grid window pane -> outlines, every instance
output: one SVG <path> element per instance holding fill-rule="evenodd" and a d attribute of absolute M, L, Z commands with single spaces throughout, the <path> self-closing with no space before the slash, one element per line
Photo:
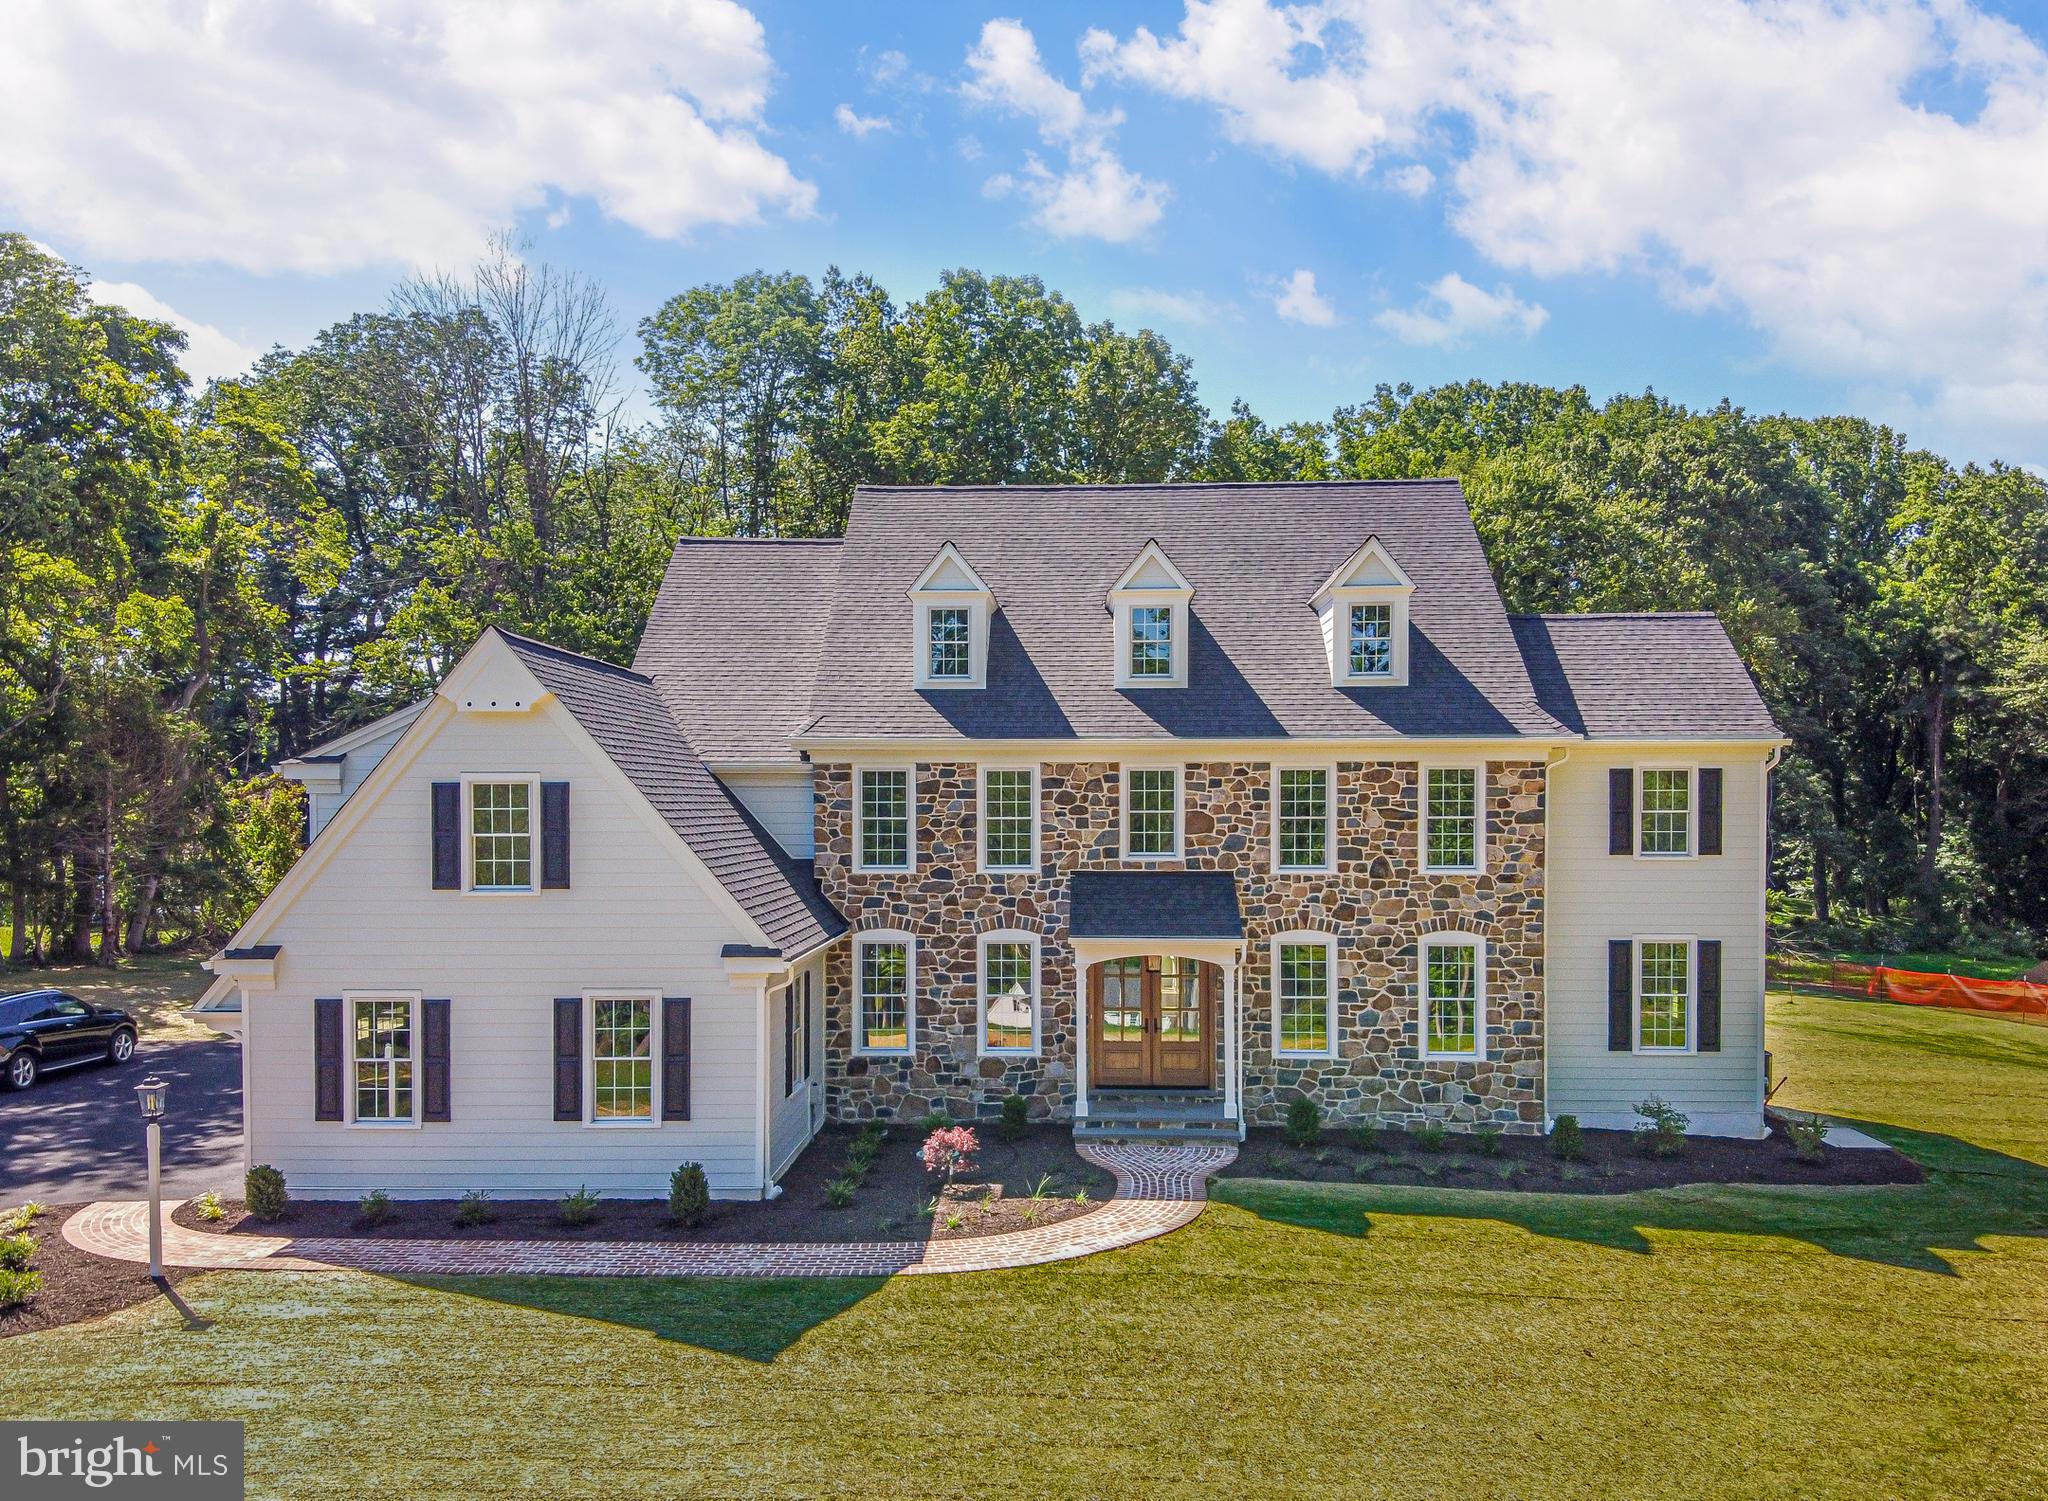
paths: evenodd
<path fill-rule="evenodd" d="M 1131 653 L 1130 674 L 1133 679 L 1166 678 L 1172 676 L 1172 608 L 1163 606 L 1135 606 L 1131 612 Z"/>
<path fill-rule="evenodd" d="M 1174 854 L 1177 817 L 1178 775 L 1174 769 L 1134 769 L 1128 772 L 1127 803 L 1129 853 L 1133 855 L 1170 855 Z"/>
<path fill-rule="evenodd" d="M 1324 1052 L 1329 1047 L 1329 1008 L 1332 980 L 1329 949 L 1321 944 L 1288 944 L 1280 946 L 1277 978 L 1279 1047 L 1284 1052 Z"/>
<path fill-rule="evenodd" d="M 1650 855 L 1683 855 L 1690 852 L 1691 815 L 1691 776 L 1689 770 L 1646 770 L 1642 772 L 1641 852 Z"/>
<path fill-rule="evenodd" d="M 1428 947 L 1425 978 L 1425 1024 L 1428 1051 L 1433 1054 L 1475 1054 L 1478 1048 L 1478 950 L 1469 944 L 1441 944 Z"/>
<path fill-rule="evenodd" d="M 860 860 L 869 868 L 908 868 L 910 844 L 910 781 L 907 769 L 862 771 L 860 790 Z"/>
<path fill-rule="evenodd" d="M 1330 776 L 1325 769 L 1286 769 L 1279 772 L 1278 795 L 1279 864 L 1285 869 L 1322 869 L 1327 861 L 1330 800 Z"/>
<path fill-rule="evenodd" d="M 353 1003 L 352 1057 L 357 1120 L 411 1120 L 413 1112 L 413 1048 L 410 1001 L 400 1000 L 358 1000 Z"/>
<path fill-rule="evenodd" d="M 1351 604 L 1349 612 L 1349 636 L 1350 670 L 1354 676 L 1371 676 L 1390 675 L 1392 671 L 1392 606 L 1387 604 L 1361 604 Z"/>
<path fill-rule="evenodd" d="M 1646 1048 L 1683 1048 L 1688 1045 L 1689 943 L 1679 942 L 1643 942 L 1639 947 L 1639 1046 Z"/>
<path fill-rule="evenodd" d="M 592 1111 L 594 1120 L 652 1120 L 653 1109 L 652 999 L 646 998 L 600 999 L 594 1003 L 592 1057 L 593 1096 Z"/>
<path fill-rule="evenodd" d="M 1107 962 L 1102 967 L 1101 999 L 1102 1003 L 1101 1036 L 1106 1043 L 1142 1043 L 1145 1033 L 1145 1017 L 1143 993 L 1144 961 L 1140 958 L 1128 957 Z"/>
<path fill-rule="evenodd" d="M 985 772 L 985 863 L 991 868 L 1027 869 L 1032 865 L 1033 824 L 1034 820 L 1033 775 L 1029 770 L 992 770 Z"/>
<path fill-rule="evenodd" d="M 1476 869 L 1478 832 L 1477 771 L 1470 768 L 1429 770 L 1426 781 L 1426 864 L 1437 869 Z"/>
<path fill-rule="evenodd" d="M 862 947 L 858 981 L 859 1047 L 871 1050 L 908 1051 L 909 989 L 909 948 L 901 942 L 869 943 Z"/>
<path fill-rule="evenodd" d="M 526 783 L 473 783 L 470 790 L 472 829 L 472 886 L 477 889 L 500 890 L 530 888 L 532 877 L 531 787 Z"/>
<path fill-rule="evenodd" d="M 1020 942 L 989 943 L 985 948 L 983 978 L 985 1010 L 984 1048 L 991 1050 L 1028 1050 L 1033 1044 L 1033 998 L 1030 945 Z"/>
<path fill-rule="evenodd" d="M 967 608 L 948 607 L 929 610 L 929 676 L 933 679 L 965 679 L 971 675 L 969 626 L 970 612 Z"/>

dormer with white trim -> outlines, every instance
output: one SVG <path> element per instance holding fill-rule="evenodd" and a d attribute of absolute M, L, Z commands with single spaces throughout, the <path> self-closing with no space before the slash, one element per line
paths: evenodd
<path fill-rule="evenodd" d="M 1121 689 L 1186 686 L 1188 681 L 1189 606 L 1195 589 L 1155 542 L 1149 540 L 1135 561 L 1112 587 L 1108 599 L 1114 623 L 1113 658 L 1115 685 Z"/>
<path fill-rule="evenodd" d="M 1408 681 L 1409 601 L 1415 585 L 1376 537 L 1371 537 L 1330 577 L 1310 602 L 1317 613 L 1335 688 L 1405 686 Z"/>
<path fill-rule="evenodd" d="M 989 626 L 994 603 L 993 594 L 950 541 L 943 546 L 908 592 L 913 608 L 913 655 L 916 687 L 923 690 L 978 689 L 986 686 Z"/>

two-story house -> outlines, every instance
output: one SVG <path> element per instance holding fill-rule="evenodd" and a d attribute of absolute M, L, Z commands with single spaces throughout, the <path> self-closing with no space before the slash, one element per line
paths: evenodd
<path fill-rule="evenodd" d="M 988 1117 L 1013 1093 L 1081 1132 L 1118 1133 L 1159 1118 L 1233 1135 L 1308 1096 L 1328 1118 L 1540 1132 L 1559 1114 L 1623 1126 L 1646 1096 L 1668 1099 L 1710 1133 L 1763 1130 L 1763 912 L 1769 770 L 1784 743 L 1720 624 L 1711 615 L 1508 616 L 1456 483 L 1420 483 L 861 489 L 840 541 L 684 540 L 672 560 L 631 671 L 491 630 L 397 735 L 360 736 L 295 764 L 349 791 L 320 810 L 308 852 L 220 956 L 202 1014 L 243 1037 L 248 1152 L 312 1195 L 661 1191 L 676 1162 L 702 1160 L 722 1196 L 761 1196 L 825 1120 Z"/>

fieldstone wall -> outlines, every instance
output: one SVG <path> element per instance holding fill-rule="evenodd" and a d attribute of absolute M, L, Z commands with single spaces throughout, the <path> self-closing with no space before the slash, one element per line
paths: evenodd
<path fill-rule="evenodd" d="M 1146 862 L 1146 868 L 1234 872 L 1249 943 L 1239 976 L 1245 1110 L 1254 1123 L 1275 1123 L 1298 1094 L 1315 1098 L 1327 1117 L 1541 1130 L 1544 769 L 1537 760 L 1487 763 L 1487 867 L 1481 875 L 1430 875 L 1420 869 L 1419 768 L 1415 762 L 1350 760 L 1336 763 L 1336 871 L 1320 875 L 1273 872 L 1270 766 L 1263 762 L 1183 763 L 1184 857 L 1178 862 Z M 938 1109 L 963 1117 L 992 1115 L 1008 1093 L 1026 1093 L 1036 1115 L 1071 1116 L 1075 1092 L 1077 998 L 1084 992 L 1067 939 L 1067 879 L 1078 869 L 1132 869 L 1119 857 L 1120 772 L 1113 762 L 1044 763 L 1039 774 L 1041 861 L 1037 872 L 995 876 L 978 871 L 976 765 L 971 762 L 922 763 L 916 770 L 918 869 L 907 874 L 854 871 L 852 768 L 842 763 L 815 766 L 817 866 L 823 888 L 857 929 L 904 928 L 919 937 L 916 1052 L 909 1059 L 853 1056 L 849 944 L 827 955 L 825 1001 L 828 1110 L 835 1119 L 914 1118 Z M 1417 1019 L 1420 939 L 1453 930 L 1486 937 L 1488 1058 L 1474 1063 L 1421 1059 Z M 978 934 L 1000 928 L 1023 928 L 1041 935 L 1042 1049 L 1036 1058 L 979 1056 L 976 987 Z M 1332 1058 L 1278 1058 L 1274 1054 L 1271 938 L 1297 929 L 1331 933 L 1338 943 L 1337 1041 Z"/>

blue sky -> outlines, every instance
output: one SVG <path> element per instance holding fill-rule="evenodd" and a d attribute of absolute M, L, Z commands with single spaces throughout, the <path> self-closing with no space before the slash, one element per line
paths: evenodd
<path fill-rule="evenodd" d="M 1156 327 L 1189 355 L 1213 409 L 1242 396 L 1268 419 L 1320 416 L 1386 382 L 1518 378 L 1802 413 L 1858 411 L 1958 457 L 2048 464 L 2048 22 L 2041 5 L 1928 0 L 1650 5 L 1637 0 L 1330 0 L 1326 3 L 804 5 L 773 0 L 305 4 L 26 2 L 0 66 L 0 218 L 91 270 L 107 295 L 190 326 L 194 370 L 211 375 L 384 299 L 413 268 L 459 268 L 498 227 L 606 286 L 625 328 L 680 288 L 753 269 L 862 269 L 907 301 L 950 265 L 1039 275 L 1095 318 Z"/>

